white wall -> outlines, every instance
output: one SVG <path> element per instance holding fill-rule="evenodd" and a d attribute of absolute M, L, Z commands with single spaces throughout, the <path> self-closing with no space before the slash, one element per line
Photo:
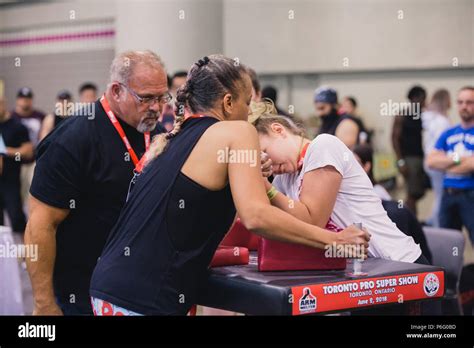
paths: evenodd
<path fill-rule="evenodd" d="M 33 89 L 35 96 L 35 107 L 47 112 L 52 112 L 58 90 L 68 89 L 76 99 L 79 85 L 86 81 L 95 82 L 102 91 L 108 78 L 108 69 L 114 54 L 113 41 L 109 38 L 103 39 L 88 39 L 71 41 L 41 42 L 37 44 L 13 46 L 7 47 L 0 52 L 0 79 L 4 79 L 8 108 L 13 108 L 17 91 L 20 87 L 28 86 Z M 70 33 L 85 32 L 104 29 L 113 29 L 116 8 L 113 0 L 98 1 L 84 0 L 70 0 L 72 1 L 51 2 L 28 5 L 21 5 L 0 10 L 0 39 L 14 39 Z"/>
<path fill-rule="evenodd" d="M 116 50 L 120 51 L 132 49 L 150 49 L 158 53 L 163 59 L 170 72 L 182 69 L 188 70 L 192 63 L 206 55 L 214 53 L 222 53 L 222 2 L 218 0 L 143 0 L 133 1 L 119 0 L 116 4 L 117 8 L 116 25 L 117 32 L 116 39 Z"/>
<path fill-rule="evenodd" d="M 224 21 L 225 25 L 224 46 L 226 54 L 239 57 L 260 72 L 269 73 L 396 69 L 450 67 L 455 56 L 461 65 L 474 65 L 474 2 L 470 0 L 269 0 L 224 0 Z M 348 59 L 348 67 L 343 66 L 344 58 Z M 294 11 L 294 19 L 289 19 L 290 11 Z M 399 11 L 403 11 L 403 19 L 398 19 Z"/>
<path fill-rule="evenodd" d="M 0 31 L 6 31 L 15 30 L 19 28 L 24 28 L 48 26 L 58 23 L 68 23 L 76 21 L 87 21 L 99 19 L 110 19 L 115 17 L 116 6 L 114 0 L 103 0 L 99 1 L 87 0 L 68 0 L 70 1 L 52 2 L 17 6 L 0 10 Z"/>

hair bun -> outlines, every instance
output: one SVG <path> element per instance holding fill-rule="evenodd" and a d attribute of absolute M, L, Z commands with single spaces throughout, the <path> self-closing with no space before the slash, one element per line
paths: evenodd
<path fill-rule="evenodd" d="M 205 65 L 207 65 L 210 61 L 210 59 L 206 56 L 204 57 L 197 62 L 196 65 L 200 68 Z"/>

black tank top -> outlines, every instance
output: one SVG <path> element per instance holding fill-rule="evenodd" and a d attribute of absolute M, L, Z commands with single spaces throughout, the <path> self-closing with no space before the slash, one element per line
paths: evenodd
<path fill-rule="evenodd" d="M 210 191 L 181 173 L 181 169 L 195 145 L 205 131 L 218 120 L 209 116 L 196 119 L 190 119 L 185 122 L 177 136 L 171 140 L 166 150 L 145 168 L 137 180 L 127 202 L 117 222 L 110 235 L 92 276 L 90 295 L 108 301 L 114 304 L 145 315 L 185 315 L 196 301 L 197 294 L 207 275 L 207 269 L 217 247 L 232 223 L 235 214 L 235 210 L 229 185 L 218 191 Z"/>
<path fill-rule="evenodd" d="M 358 118 L 348 114 L 338 115 L 336 110 L 333 110 L 330 115 L 328 115 L 322 118 L 322 124 L 318 134 L 330 134 L 335 136 L 337 128 L 342 121 L 349 119 L 356 123 L 358 127 L 358 132 L 356 144 L 360 144 L 360 134 L 363 132 L 367 133 L 362 121 Z"/>
<path fill-rule="evenodd" d="M 401 153 L 403 157 L 407 157 L 411 156 L 418 157 L 422 157 L 424 156 L 422 144 L 422 125 L 421 116 L 417 114 L 410 115 L 407 113 L 403 113 L 403 115 L 408 115 L 403 117 L 401 136 L 400 145 L 401 149 Z"/>

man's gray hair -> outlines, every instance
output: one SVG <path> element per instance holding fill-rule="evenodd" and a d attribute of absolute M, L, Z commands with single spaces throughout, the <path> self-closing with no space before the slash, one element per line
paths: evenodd
<path fill-rule="evenodd" d="M 126 51 L 121 53 L 115 57 L 111 65 L 110 70 L 110 83 L 117 81 L 124 84 L 127 84 L 133 72 L 134 68 L 138 65 L 146 65 L 150 67 L 159 68 L 165 69 L 164 64 L 160 57 L 155 53 L 149 50 L 143 51 Z"/>

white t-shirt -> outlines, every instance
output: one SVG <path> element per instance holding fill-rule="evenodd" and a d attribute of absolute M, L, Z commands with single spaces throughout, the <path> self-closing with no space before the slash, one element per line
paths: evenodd
<path fill-rule="evenodd" d="M 392 199 L 391 195 L 388 192 L 382 185 L 378 184 L 377 184 L 373 186 L 374 191 L 378 197 L 382 200 L 392 200 Z"/>
<path fill-rule="evenodd" d="M 434 146 L 441 134 L 446 130 L 451 127 L 449 119 L 441 114 L 434 111 L 424 111 L 421 116 L 423 132 L 423 149 L 425 154 L 429 154 L 434 148 Z"/>
<path fill-rule="evenodd" d="M 422 254 L 419 245 L 414 242 L 413 238 L 406 235 L 398 229 L 388 216 L 381 203 L 380 199 L 374 191 L 372 183 L 352 153 L 341 140 L 333 135 L 323 134 L 316 137 L 308 147 L 301 172 L 277 175 L 272 183 L 279 191 L 294 200 L 299 200 L 302 181 L 304 174 L 310 171 L 327 166 L 332 166 L 342 175 L 342 179 L 331 218 L 338 226 L 344 228 L 354 223 L 361 222 L 371 235 L 371 239 L 369 243 L 369 256 L 407 262 L 414 262 Z"/>

